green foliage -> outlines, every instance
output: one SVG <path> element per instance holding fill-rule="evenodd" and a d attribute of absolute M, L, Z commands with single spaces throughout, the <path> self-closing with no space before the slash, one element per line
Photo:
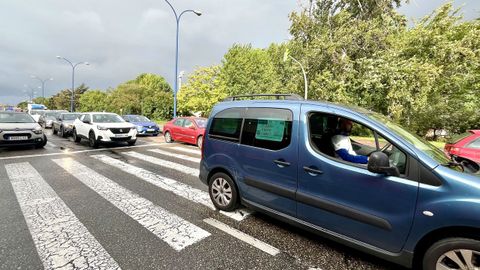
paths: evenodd
<path fill-rule="evenodd" d="M 261 93 L 275 93 L 279 92 L 280 85 L 279 81 L 280 81 L 269 55 L 266 50 L 252 48 L 251 45 L 240 45 L 236 44 L 226 53 L 222 62 L 222 67 L 220 73 L 220 77 L 224 84 L 228 95 L 250 94 Z"/>
<path fill-rule="evenodd" d="M 227 94 L 225 86 L 220 78 L 220 73 L 221 71 L 220 66 L 211 66 L 213 67 L 198 68 L 189 76 L 188 81 L 180 90 L 178 96 L 178 105 L 179 111 L 183 114 L 192 114 L 198 112 L 202 112 L 203 116 L 207 116 L 214 105 L 221 100 L 227 97 Z"/>
<path fill-rule="evenodd" d="M 81 95 L 79 110 L 84 112 L 89 111 L 103 111 L 114 112 L 120 114 L 141 114 L 154 119 L 166 119 L 171 117 L 172 113 L 173 99 L 170 87 L 163 77 L 152 74 L 141 74 L 136 79 L 128 81 L 119 85 L 114 89 L 108 89 L 107 91 L 95 90 L 88 91 Z"/>

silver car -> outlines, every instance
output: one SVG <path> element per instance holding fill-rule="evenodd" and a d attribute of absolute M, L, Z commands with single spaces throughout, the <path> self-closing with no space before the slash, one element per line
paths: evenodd
<path fill-rule="evenodd" d="M 37 148 L 43 148 L 47 142 L 47 138 L 43 131 L 42 127 L 27 113 L 11 112 L 0 112 L 0 147 L 3 147 L 19 145 L 33 145 Z"/>

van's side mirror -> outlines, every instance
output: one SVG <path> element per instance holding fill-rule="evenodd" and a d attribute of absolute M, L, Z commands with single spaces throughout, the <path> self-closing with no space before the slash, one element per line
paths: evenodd
<path fill-rule="evenodd" d="M 369 171 L 375 173 L 384 174 L 388 176 L 397 176 L 397 178 L 400 174 L 398 169 L 399 168 L 390 166 L 388 156 L 384 153 L 380 151 L 376 151 L 378 152 L 373 152 L 369 157 L 369 159 L 367 167 Z"/>

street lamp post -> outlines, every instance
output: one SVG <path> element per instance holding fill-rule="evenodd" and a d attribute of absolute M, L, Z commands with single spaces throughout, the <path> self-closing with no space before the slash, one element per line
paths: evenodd
<path fill-rule="evenodd" d="M 82 64 L 89 65 L 89 63 L 87 62 L 83 62 L 73 63 L 69 60 L 65 58 L 60 56 L 56 56 L 58 60 L 59 59 L 63 59 L 64 60 L 70 64 L 72 68 L 72 87 L 71 102 L 70 111 L 73 112 L 75 111 L 74 102 L 75 104 L 75 92 L 74 94 L 75 88 L 74 80 L 75 76 L 75 69 L 77 66 Z"/>
<path fill-rule="evenodd" d="M 203 14 L 199 11 L 193 10 L 188 9 L 183 11 L 178 15 L 175 9 L 168 0 L 164 0 L 171 8 L 175 16 L 176 22 L 176 45 L 175 66 L 174 87 L 174 119 L 176 116 L 177 98 L 178 84 L 177 79 L 178 81 L 178 61 L 179 41 L 179 25 L 182 15 L 188 12 L 191 12 L 197 15 L 197 16 L 201 16 Z"/>
<path fill-rule="evenodd" d="M 308 94 L 308 85 L 307 76 L 304 68 L 300 61 L 299 61 L 290 55 L 288 49 L 287 49 L 284 54 L 284 55 L 283 61 L 285 62 L 289 58 L 291 59 L 298 64 L 301 68 L 303 74 L 304 80 L 304 85 L 305 83 L 304 90 L 304 99 L 307 100 Z"/>
<path fill-rule="evenodd" d="M 35 93 L 36 95 L 35 89 L 30 86 L 25 84 L 24 87 L 25 87 L 31 90 L 29 91 L 31 92 L 27 92 L 27 90 L 24 90 L 24 91 L 28 96 L 30 98 L 30 102 L 33 102 L 34 97 L 35 99 Z M 39 86 L 38 88 L 40 88 Z"/>
<path fill-rule="evenodd" d="M 37 77 L 39 76 L 33 75 L 32 74 L 31 78 L 36 79 L 40 81 L 42 85 L 42 97 L 45 98 L 45 85 L 46 81 L 51 81 L 54 79 L 52 78 L 44 79 Z"/>

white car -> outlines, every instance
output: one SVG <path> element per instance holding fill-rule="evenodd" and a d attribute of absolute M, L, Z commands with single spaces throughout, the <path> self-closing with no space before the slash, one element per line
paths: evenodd
<path fill-rule="evenodd" d="M 73 138 L 76 143 L 80 142 L 82 138 L 88 140 L 90 147 L 97 148 L 100 144 L 122 142 L 127 142 L 129 146 L 133 146 L 136 142 L 137 131 L 135 125 L 131 124 L 127 122 L 117 114 L 112 113 L 94 112 L 84 113 L 73 122 Z"/>

